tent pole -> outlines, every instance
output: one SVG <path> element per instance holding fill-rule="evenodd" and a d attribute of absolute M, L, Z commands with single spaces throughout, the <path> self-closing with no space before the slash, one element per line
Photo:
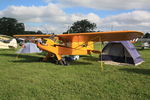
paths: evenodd
<path fill-rule="evenodd" d="M 100 53 L 101 57 L 100 60 L 101 58 L 100 65 L 101 71 L 103 71 L 103 67 L 102 56 L 102 44 L 101 37 L 99 37 L 100 42 L 101 40 L 100 45 Z"/>
<path fill-rule="evenodd" d="M 124 48 L 125 60 L 125 64 L 127 61 L 126 56 L 126 52 L 125 48 Z"/>
<path fill-rule="evenodd" d="M 19 57 L 19 54 L 17 54 L 16 59 L 20 58 Z"/>
<path fill-rule="evenodd" d="M 18 54 L 16 57 L 16 61 L 18 58 Z"/>

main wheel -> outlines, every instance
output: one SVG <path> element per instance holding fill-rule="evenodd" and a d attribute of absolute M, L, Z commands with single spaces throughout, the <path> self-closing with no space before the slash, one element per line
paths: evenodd
<path fill-rule="evenodd" d="M 62 59 L 58 61 L 57 64 L 64 65 L 64 66 L 68 66 L 70 64 L 64 59 Z"/>

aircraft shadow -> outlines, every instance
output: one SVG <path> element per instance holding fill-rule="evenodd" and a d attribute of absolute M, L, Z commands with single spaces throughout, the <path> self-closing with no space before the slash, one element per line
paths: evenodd
<path fill-rule="evenodd" d="M 83 61 L 84 60 L 91 61 L 98 61 L 100 59 L 98 57 L 90 56 L 82 56 Z"/>
<path fill-rule="evenodd" d="M 150 69 L 139 69 L 131 68 L 133 69 L 128 68 L 124 68 L 119 70 L 124 71 L 140 74 L 149 75 L 150 75 Z"/>
<path fill-rule="evenodd" d="M 91 65 L 93 63 L 79 61 L 73 61 L 68 63 L 70 63 L 70 65 Z"/>
<path fill-rule="evenodd" d="M 0 49 L 0 51 L 16 51 L 16 49 L 14 48 L 10 48 L 12 49 Z"/>
<path fill-rule="evenodd" d="M 37 56 L 30 55 L 24 54 L 26 55 L 22 54 L 18 54 L 20 55 L 14 54 L 0 54 L 0 56 L 7 56 L 12 57 L 15 59 L 11 61 L 17 63 L 24 63 L 37 62 L 42 62 L 41 59 L 41 57 Z M 68 62 L 71 64 L 69 65 L 88 65 L 92 64 L 88 62 L 77 61 Z M 43 62 L 46 63 L 52 63 L 50 62 Z M 20 58 L 21 58 L 21 59 L 20 60 Z"/>
<path fill-rule="evenodd" d="M 0 54 L 0 56 L 6 56 L 13 57 L 15 59 L 11 61 L 14 62 L 39 62 L 39 60 L 41 57 L 31 55 L 27 55 L 19 54 L 20 55 L 16 54 Z M 20 59 L 21 57 L 21 61 Z"/>

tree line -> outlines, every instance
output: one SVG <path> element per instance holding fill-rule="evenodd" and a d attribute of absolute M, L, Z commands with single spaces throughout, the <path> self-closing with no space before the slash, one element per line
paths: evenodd
<path fill-rule="evenodd" d="M 150 33 L 146 32 L 148 33 L 144 33 L 146 34 L 142 37 L 145 38 L 150 38 Z"/>
<path fill-rule="evenodd" d="M 16 34 L 43 34 L 40 30 L 36 32 L 34 31 L 25 31 L 25 28 L 24 23 L 22 23 L 18 22 L 15 18 L 2 17 L 1 19 L 0 17 L 0 34 L 5 35 L 12 36 Z"/>
<path fill-rule="evenodd" d="M 18 22 L 15 18 L 2 17 L 1 19 L 0 17 L 0 34 L 9 35 L 7 36 L 12 36 L 16 34 L 19 34 L 17 35 L 22 34 L 46 34 L 41 31 L 40 30 L 36 32 L 34 31 L 25 31 L 25 28 L 24 23 L 22 23 Z M 93 30 L 96 28 L 96 24 L 94 23 L 92 23 L 86 19 L 79 21 L 73 23 L 71 27 L 65 32 L 62 33 L 65 34 L 78 33 L 89 32 L 95 31 Z"/>
<path fill-rule="evenodd" d="M 21 23 L 16 20 L 18 19 L 13 18 L 4 17 L 0 18 L 0 34 L 11 36 L 16 35 L 14 34 L 19 34 L 17 35 L 22 34 L 46 34 L 39 30 L 37 32 L 33 31 L 25 31 L 25 28 L 24 23 Z M 74 22 L 66 32 L 61 32 L 64 34 L 79 33 L 92 32 L 96 32 L 94 31 L 97 27 L 96 24 L 89 21 L 86 19 L 85 19 L 78 21 Z M 142 37 L 145 38 L 150 38 L 150 33 L 144 33 L 146 34 Z"/>

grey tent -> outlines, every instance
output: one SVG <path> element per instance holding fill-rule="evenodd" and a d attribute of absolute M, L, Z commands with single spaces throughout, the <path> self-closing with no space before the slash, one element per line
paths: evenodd
<path fill-rule="evenodd" d="M 137 65 L 141 64 L 143 61 L 143 60 L 140 56 L 140 55 L 137 51 L 133 44 L 128 41 L 113 41 L 115 42 L 110 42 L 103 48 L 102 52 L 102 56 L 101 60 L 106 61 L 111 61 L 115 62 L 124 63 L 130 64 Z"/>
<path fill-rule="evenodd" d="M 25 43 L 24 46 L 24 48 L 22 48 L 18 51 L 16 52 L 19 53 L 38 53 L 43 52 L 35 45 L 37 44 L 31 43 Z"/>

